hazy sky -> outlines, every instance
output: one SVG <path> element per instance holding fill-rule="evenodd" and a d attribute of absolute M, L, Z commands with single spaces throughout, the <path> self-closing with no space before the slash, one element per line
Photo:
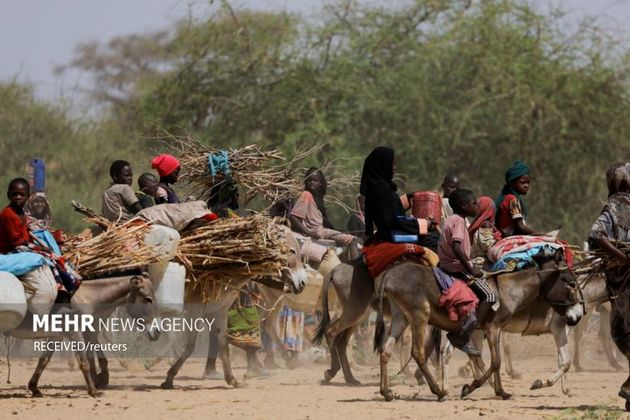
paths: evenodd
<path fill-rule="evenodd" d="M 62 93 L 71 94 L 73 89 L 86 77 L 76 73 L 63 78 L 54 75 L 53 68 L 70 61 L 76 44 L 82 41 L 95 40 L 104 42 L 115 36 L 161 29 L 187 12 L 190 0 L 0 0 L 0 79 L 5 80 L 16 77 L 20 81 L 26 81 L 34 84 L 38 95 L 43 98 L 54 100 Z M 630 0 L 531 0 L 535 3 L 545 5 L 551 1 L 579 14 L 605 15 L 611 24 L 625 29 L 630 27 Z M 315 0 L 238 0 L 231 3 L 256 9 L 287 10 L 307 15 L 318 10 L 324 2 Z M 197 0 L 198 5 L 205 2 Z"/>

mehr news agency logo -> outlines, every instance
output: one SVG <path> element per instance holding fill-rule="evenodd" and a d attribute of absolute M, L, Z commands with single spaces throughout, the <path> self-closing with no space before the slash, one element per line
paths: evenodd
<path fill-rule="evenodd" d="M 122 318 L 114 317 L 97 319 L 90 314 L 71 313 L 73 314 L 47 314 L 43 315 L 33 314 L 33 320 L 32 329 L 34 333 L 41 332 L 55 334 L 111 332 L 140 333 L 151 330 L 163 332 L 196 332 L 211 331 L 215 320 L 203 317 L 193 318 L 179 317 L 157 318 L 152 319 L 150 323 L 142 318 Z M 127 343 L 87 343 L 83 341 L 46 341 L 35 340 L 34 345 L 34 351 L 127 351 Z"/>

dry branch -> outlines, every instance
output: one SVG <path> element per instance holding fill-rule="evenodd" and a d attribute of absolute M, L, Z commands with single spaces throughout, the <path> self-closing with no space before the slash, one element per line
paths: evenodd
<path fill-rule="evenodd" d="M 228 155 L 231 178 L 243 188 L 246 201 L 257 195 L 273 203 L 286 199 L 298 197 L 303 190 L 305 170 L 302 162 L 323 148 L 324 144 L 297 150 L 292 158 L 288 159 L 278 150 L 265 151 L 255 143 L 241 148 L 229 148 Z M 200 200 L 206 201 L 211 198 L 212 187 L 220 184 L 224 178 L 220 173 L 214 180 L 208 169 L 208 156 L 220 150 L 206 146 L 189 136 L 175 136 L 168 134 L 158 139 L 174 153 L 178 155 L 182 166 L 179 181 L 188 186 L 188 194 Z M 328 191 L 326 198 L 331 203 L 340 205 L 347 210 L 348 208 L 341 198 L 346 194 L 355 193 L 359 177 L 358 173 L 343 177 L 336 175 L 337 161 L 329 161 L 320 168 L 327 177 Z"/>
<path fill-rule="evenodd" d="M 280 285 L 281 270 L 286 267 L 289 250 L 282 231 L 271 219 L 258 215 L 247 216 L 249 217 L 221 219 L 184 234 L 179 243 L 177 259 L 184 265 L 195 283 L 195 287 L 201 287 L 205 301 L 210 297 L 215 298 L 225 289 L 232 287 L 233 282 L 248 278 L 273 278 Z"/>

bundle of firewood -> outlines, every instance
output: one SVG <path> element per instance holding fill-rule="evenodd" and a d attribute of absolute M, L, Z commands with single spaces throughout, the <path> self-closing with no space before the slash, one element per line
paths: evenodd
<path fill-rule="evenodd" d="M 283 232 L 271 219 L 256 214 L 249 217 L 221 219 L 183 234 L 179 244 L 177 259 L 187 268 L 187 272 L 195 283 L 195 287 L 200 287 L 204 292 L 204 297 L 211 295 L 216 296 L 220 289 L 228 288 L 235 282 L 245 278 L 252 279 L 261 278 L 272 279 L 280 285 L 281 281 L 280 274 L 281 270 L 286 267 L 289 251 Z"/>
<path fill-rule="evenodd" d="M 304 189 L 304 160 L 322 149 L 324 144 L 296 151 L 293 157 L 289 159 L 277 150 L 266 151 L 256 144 L 228 150 L 229 177 L 242 188 L 246 201 L 258 195 L 272 203 L 299 196 Z M 188 194 L 196 199 L 208 201 L 225 179 L 225 174 L 219 172 L 213 177 L 208 168 L 208 160 L 209 156 L 219 153 L 218 149 L 206 146 L 189 136 L 180 137 L 168 135 L 160 139 L 173 153 L 178 155 L 181 165 L 179 182 L 188 186 Z M 332 203 L 348 208 L 342 200 L 343 196 L 356 191 L 359 175 L 355 173 L 349 176 L 339 176 L 336 161 L 326 162 L 320 169 L 327 175 L 328 191 L 326 199 Z"/>
<path fill-rule="evenodd" d="M 118 275 L 136 270 L 158 261 L 158 257 L 152 246 L 145 245 L 144 240 L 150 228 L 150 224 L 139 219 L 133 219 L 119 225 L 114 224 L 78 203 L 72 202 L 76 210 L 87 216 L 86 220 L 99 226 L 104 231 L 96 236 L 88 237 L 79 235 L 69 239 L 65 246 L 64 258 L 71 263 L 83 278 L 94 278 L 102 276 Z"/>

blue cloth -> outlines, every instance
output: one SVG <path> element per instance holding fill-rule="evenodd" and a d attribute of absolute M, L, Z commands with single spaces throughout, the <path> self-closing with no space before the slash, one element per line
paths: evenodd
<path fill-rule="evenodd" d="M 453 284 L 455 280 L 454 278 L 446 273 L 438 267 L 434 267 L 433 269 L 436 280 L 439 286 L 441 291 L 443 292 L 449 289 Z"/>
<path fill-rule="evenodd" d="M 37 238 L 51 250 L 52 250 L 55 255 L 61 256 L 61 251 L 56 241 L 52 235 L 48 230 L 38 230 L 32 232 Z"/>
<path fill-rule="evenodd" d="M 491 265 L 489 268 L 491 272 L 495 272 L 507 270 L 510 271 L 517 271 L 526 269 L 530 267 L 535 267 L 536 263 L 533 258 L 533 256 L 538 254 L 542 251 L 546 256 L 553 256 L 558 248 L 552 244 L 547 245 L 541 245 L 522 252 L 518 252 L 506 254 L 500 259 Z"/>
<path fill-rule="evenodd" d="M 0 255 L 0 271 L 10 272 L 12 274 L 16 276 L 21 276 L 41 266 L 50 265 L 50 261 L 41 255 L 36 253 L 28 252 L 20 252 L 18 253 Z"/>
<path fill-rule="evenodd" d="M 208 168 L 212 177 L 214 177 L 220 172 L 226 176 L 230 174 L 230 168 L 229 163 L 228 152 L 224 150 L 213 154 L 208 154 Z"/>

